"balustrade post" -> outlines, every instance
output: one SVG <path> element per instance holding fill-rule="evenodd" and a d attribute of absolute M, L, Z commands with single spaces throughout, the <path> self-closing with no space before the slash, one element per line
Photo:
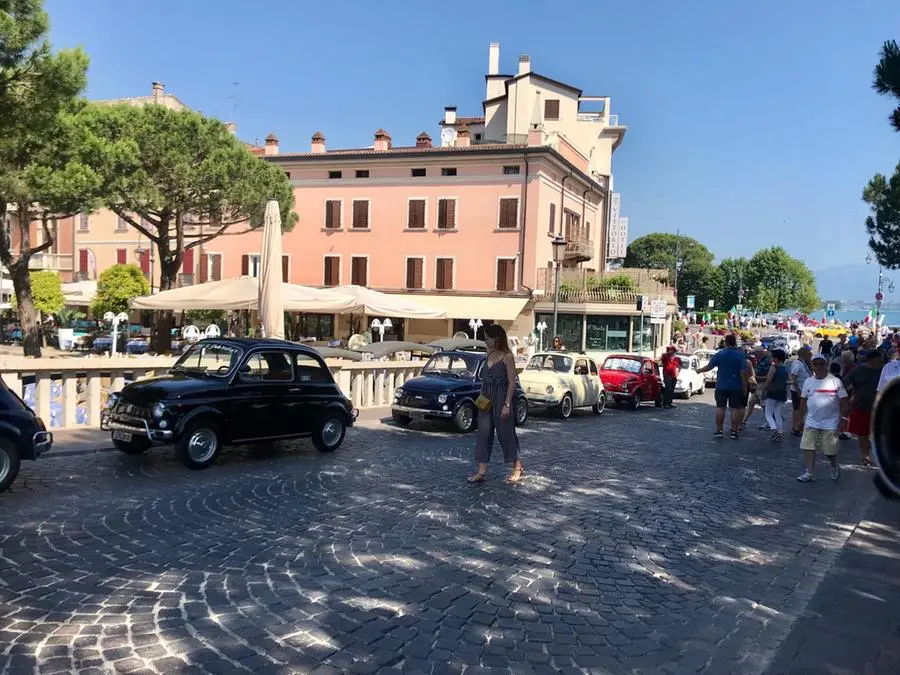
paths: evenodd
<path fill-rule="evenodd" d="M 381 407 L 384 405 L 385 393 L 385 377 L 386 371 L 383 369 L 379 369 L 375 375 L 374 380 L 374 394 L 373 407 Z"/>
<path fill-rule="evenodd" d="M 35 373 L 35 409 L 36 413 L 44 422 L 48 429 L 51 427 L 51 400 L 52 396 L 51 387 L 52 381 L 49 373 L 39 371 Z"/>
<path fill-rule="evenodd" d="M 123 371 L 113 371 L 110 373 L 111 387 L 109 392 L 120 392 L 124 388 L 125 384 L 125 379 Z"/>
<path fill-rule="evenodd" d="M 77 380 L 77 373 L 72 371 L 67 371 L 63 373 L 62 386 L 62 407 L 63 413 L 61 422 L 62 428 L 68 428 L 76 426 L 77 422 L 77 407 L 78 403 Z"/>
<path fill-rule="evenodd" d="M 87 372 L 87 395 L 88 421 L 90 427 L 95 428 L 100 426 L 101 402 L 101 397 L 102 385 L 100 371 Z"/>

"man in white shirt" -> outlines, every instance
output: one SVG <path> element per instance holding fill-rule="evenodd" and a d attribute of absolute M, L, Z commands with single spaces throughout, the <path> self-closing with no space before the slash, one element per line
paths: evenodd
<path fill-rule="evenodd" d="M 803 415 L 801 411 L 801 394 L 804 383 L 812 374 L 810 362 L 812 351 L 807 345 L 798 350 L 797 359 L 789 363 L 789 379 L 792 408 L 792 433 L 796 436 L 801 436 L 803 429 Z"/>
<path fill-rule="evenodd" d="M 877 392 L 882 392 L 892 380 L 900 377 L 900 360 L 898 360 L 898 353 L 895 348 L 891 353 L 891 359 L 884 366 L 881 373 L 877 387 Z"/>
<path fill-rule="evenodd" d="M 806 379 L 801 391 L 801 412 L 805 417 L 805 423 L 800 445 L 805 455 L 805 469 L 797 479 L 801 482 L 811 482 L 815 480 L 814 475 L 816 453 L 821 451 L 831 464 L 831 477 L 835 482 L 840 476 L 840 467 L 837 462 L 838 434 L 846 429 L 849 411 L 848 395 L 840 380 L 829 373 L 827 358 L 820 353 L 811 358 L 813 376 Z"/>

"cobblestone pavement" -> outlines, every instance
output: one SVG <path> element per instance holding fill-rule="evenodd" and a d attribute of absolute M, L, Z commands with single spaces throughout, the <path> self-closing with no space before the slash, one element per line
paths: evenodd
<path fill-rule="evenodd" d="M 844 444 L 845 476 L 835 485 L 821 469 L 819 483 L 806 485 L 795 482 L 800 459 L 796 441 L 769 446 L 766 433 L 753 431 L 739 441 L 712 439 L 710 393 L 674 410 L 610 411 L 599 417 L 586 412 L 567 422 L 534 416 L 521 436 L 528 477 L 522 486 L 507 486 L 497 456 L 489 483 L 468 486 L 473 440 L 432 427 L 401 429 L 378 423 L 352 429 L 342 450 L 324 457 L 302 441 L 272 453 L 247 448 L 231 450 L 206 472 L 188 472 L 163 449 L 135 458 L 112 452 L 53 458 L 25 464 L 16 485 L 0 501 L 0 673 L 100 672 L 213 673 L 393 672 L 426 673 L 748 673 L 765 671 L 873 497 L 869 472 L 856 466 L 854 449 Z"/>

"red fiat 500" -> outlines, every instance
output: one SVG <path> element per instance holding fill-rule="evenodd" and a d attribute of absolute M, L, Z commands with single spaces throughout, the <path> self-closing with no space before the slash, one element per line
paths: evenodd
<path fill-rule="evenodd" d="M 644 401 L 653 401 L 657 407 L 662 405 L 662 384 L 658 366 L 652 358 L 630 354 L 620 354 L 607 357 L 599 371 L 600 377 L 608 394 L 619 405 L 626 405 L 636 410 Z"/>

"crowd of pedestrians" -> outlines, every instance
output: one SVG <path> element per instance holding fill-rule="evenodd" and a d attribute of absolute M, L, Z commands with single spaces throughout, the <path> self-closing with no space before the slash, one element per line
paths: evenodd
<path fill-rule="evenodd" d="M 823 455 L 829 464 L 831 480 L 840 479 L 840 466 L 837 460 L 840 438 L 856 438 L 861 460 L 867 466 L 872 465 L 872 456 L 870 420 L 877 395 L 891 380 L 900 377 L 900 332 L 894 331 L 880 340 L 874 335 L 844 335 L 836 342 L 826 338 L 820 342 L 817 349 L 805 344 L 792 360 L 786 350 L 739 345 L 736 333 L 726 335 L 719 349 L 698 372 L 716 371 L 715 410 L 715 438 L 724 438 L 726 418 L 729 423 L 728 433 L 732 439 L 739 439 L 758 404 L 764 410 L 765 422 L 759 429 L 770 431 L 772 443 L 781 443 L 784 439 L 785 406 L 791 400 L 790 433 L 800 439 L 800 447 L 804 452 L 803 470 L 797 478 L 801 482 L 814 482 L 817 455 Z"/>

